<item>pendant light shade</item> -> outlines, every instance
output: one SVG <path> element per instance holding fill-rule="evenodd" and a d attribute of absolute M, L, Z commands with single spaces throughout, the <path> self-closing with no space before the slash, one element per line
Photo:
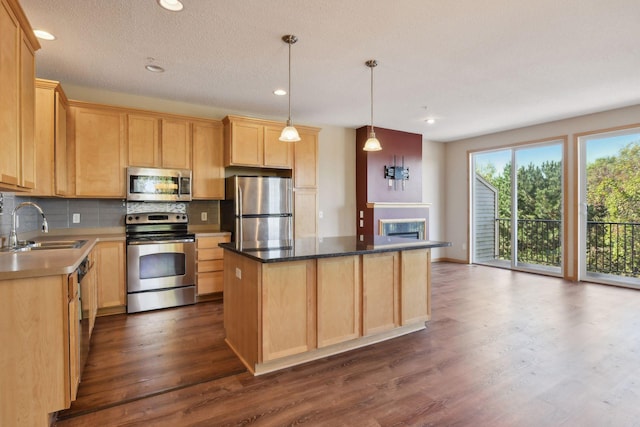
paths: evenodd
<path fill-rule="evenodd" d="M 376 137 L 373 124 L 373 68 L 377 66 L 377 60 L 370 60 L 365 63 L 367 67 L 369 67 L 371 71 L 371 115 L 370 130 L 369 137 L 365 143 L 363 149 L 365 151 L 378 151 L 383 150 L 379 141 Z"/>
<path fill-rule="evenodd" d="M 291 45 L 299 41 L 295 35 L 286 35 L 282 37 L 283 41 L 289 45 L 289 66 L 288 89 L 288 94 L 289 112 L 287 121 L 286 126 L 283 130 L 279 138 L 280 141 L 291 142 L 296 142 L 301 140 L 297 130 L 292 124 L 291 119 Z"/>

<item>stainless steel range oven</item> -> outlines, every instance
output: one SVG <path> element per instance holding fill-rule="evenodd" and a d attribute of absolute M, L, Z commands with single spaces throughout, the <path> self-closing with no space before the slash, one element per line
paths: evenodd
<path fill-rule="evenodd" d="M 183 213 L 136 213 L 126 215 L 125 224 L 127 248 L 127 312 L 130 313 L 191 304 L 196 303 L 195 274 L 195 235 L 188 233 L 188 216 Z"/>

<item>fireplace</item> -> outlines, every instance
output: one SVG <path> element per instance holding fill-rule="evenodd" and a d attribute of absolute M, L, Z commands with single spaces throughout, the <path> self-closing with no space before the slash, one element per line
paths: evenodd
<path fill-rule="evenodd" d="M 404 219 L 379 219 L 379 235 L 385 235 L 412 238 L 422 240 L 426 240 L 427 233 L 426 218 L 406 218 Z"/>

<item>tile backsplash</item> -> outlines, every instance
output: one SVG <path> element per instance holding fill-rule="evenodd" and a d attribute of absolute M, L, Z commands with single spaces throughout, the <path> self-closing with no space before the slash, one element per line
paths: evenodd
<path fill-rule="evenodd" d="M 3 193 L 1 198 L 0 219 L 0 237 L 7 238 L 11 228 L 11 214 L 13 210 L 19 203 L 27 201 L 35 202 L 43 209 L 49 225 L 50 230 L 65 228 L 85 228 L 124 227 L 124 215 L 129 212 L 145 210 L 187 212 L 189 216 L 189 222 L 193 225 L 219 225 L 219 201 L 196 201 L 172 204 L 162 203 L 157 204 L 153 203 L 126 202 L 122 200 L 106 199 L 71 199 L 26 197 L 10 193 Z M 18 212 L 19 222 L 17 232 L 21 233 L 39 230 L 42 223 L 41 215 L 31 207 L 25 207 Z M 78 223 L 73 222 L 75 216 L 79 219 Z"/>

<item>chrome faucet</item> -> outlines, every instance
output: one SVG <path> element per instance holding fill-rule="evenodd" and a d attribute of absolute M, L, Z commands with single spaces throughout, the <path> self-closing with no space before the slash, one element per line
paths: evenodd
<path fill-rule="evenodd" d="M 17 237 L 16 228 L 17 228 L 16 223 L 17 211 L 21 208 L 25 206 L 33 206 L 42 215 L 43 221 L 42 226 L 42 230 L 44 233 L 48 233 L 48 224 L 46 218 L 42 209 L 36 203 L 30 202 L 22 202 L 15 207 L 12 212 L 12 226 L 10 232 L 9 238 L 9 242 L 8 246 L 11 248 L 16 248 L 19 246 Z"/>

